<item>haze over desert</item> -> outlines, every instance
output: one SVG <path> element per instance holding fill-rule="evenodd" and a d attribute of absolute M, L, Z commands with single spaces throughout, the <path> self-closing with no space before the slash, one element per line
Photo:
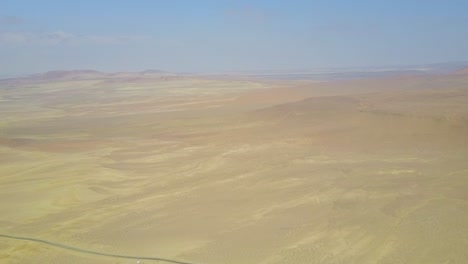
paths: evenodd
<path fill-rule="evenodd" d="M 467 260 L 468 210 L 468 125 L 468 74 L 457 74 L 398 77 L 325 82 L 297 81 L 268 81 L 179 75 L 156 73 L 131 73 L 109 74 L 77 71 L 50 73 L 27 78 L 3 80 L 1 84 L 0 179 L 1 234 L 37 238 L 78 248 L 110 254 L 140 257 L 157 257 L 189 263 L 461 263 Z M 135 263 L 138 259 L 133 260 L 82 253 L 39 243 L 0 238 L 0 261 L 8 263 Z M 143 259 L 144 263 L 159 263 Z"/>
<path fill-rule="evenodd" d="M 406 0 L 311 0 L 234 0 L 162 1 L 148 0 L 118 1 L 0 0 L 0 264 L 356 264 L 468 264 L 468 1 Z"/>

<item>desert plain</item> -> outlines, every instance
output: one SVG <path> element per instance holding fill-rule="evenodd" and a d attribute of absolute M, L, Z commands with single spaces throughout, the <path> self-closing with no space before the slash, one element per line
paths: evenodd
<path fill-rule="evenodd" d="M 196 264 L 329 264 L 468 263 L 468 73 L 392 77 L 341 81 L 276 80 L 223 76 L 174 75 L 155 72 L 107 74 L 91 71 L 55 72 L 24 78 L 0 80 L 0 234 L 48 241 L 73 248 L 59 247 L 34 241 L 0 237 L 0 263 L 138 263 L 169 263 L 145 258 L 152 257 Z M 114 255 L 135 256 L 131 259 L 79 252 L 75 248 Z"/>

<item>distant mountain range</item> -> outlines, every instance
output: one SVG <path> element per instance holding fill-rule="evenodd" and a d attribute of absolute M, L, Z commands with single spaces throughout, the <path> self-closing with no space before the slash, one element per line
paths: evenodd
<path fill-rule="evenodd" d="M 7 76 L 5 74 L 3 79 L 0 75 L 0 79 L 5 80 L 30 80 L 41 81 L 64 80 L 78 80 L 101 79 L 124 79 L 144 77 L 172 78 L 177 77 L 182 75 L 171 73 L 166 72 L 158 70 L 147 70 L 139 72 L 118 72 L 112 73 L 102 72 L 94 70 L 59 70 L 57 71 L 51 71 L 37 74 L 20 76 Z"/>
<path fill-rule="evenodd" d="M 210 76 L 236 76 L 251 77 L 263 79 L 277 79 L 292 80 L 296 79 L 315 80 L 339 80 L 386 77 L 405 75 L 447 74 L 453 73 L 464 74 L 468 74 L 468 61 L 443 63 L 421 65 L 403 66 L 369 67 L 358 67 L 317 69 L 309 70 L 305 69 L 283 70 L 238 71 L 234 72 L 205 74 Z M 19 79 L 50 80 L 83 79 L 112 78 L 161 77 L 192 76 L 193 74 L 183 73 L 185 74 L 174 73 L 158 70 L 151 69 L 139 72 L 121 72 L 109 73 L 92 70 L 65 70 L 51 71 L 38 74 L 18 76 L 6 75 L 0 75 L 0 79 Z M 197 74 L 196 75 L 203 76 L 204 74 Z"/>
<path fill-rule="evenodd" d="M 468 61 L 464 62 L 459 62 L 443 63 L 422 65 L 400 66 L 372 67 L 358 67 L 305 70 L 269 71 L 268 70 L 262 71 L 240 72 L 231 73 L 234 75 L 248 76 L 263 79 L 297 80 L 320 80 L 318 81 L 335 80 L 362 79 L 367 78 L 377 78 L 399 76 L 438 74 L 447 74 L 454 73 L 468 66 Z"/>
<path fill-rule="evenodd" d="M 458 74 L 463 75 L 468 75 L 468 67 L 466 67 L 464 68 L 459 70 L 454 73 Z"/>

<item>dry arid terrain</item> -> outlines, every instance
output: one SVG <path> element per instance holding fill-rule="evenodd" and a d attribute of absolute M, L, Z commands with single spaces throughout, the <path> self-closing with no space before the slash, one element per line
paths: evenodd
<path fill-rule="evenodd" d="M 217 76 L 174 75 L 156 72 L 104 74 L 92 71 L 56 72 L 25 78 L 0 80 L 0 252 L 0 263 L 148 263 L 168 263 L 144 258 L 158 258 L 196 264 L 389 264 L 407 263 L 468 264 L 468 73 L 464 70 L 448 75 L 412 76 L 328 82 L 263 80 Z M 110 255 L 97 255 L 86 250 Z"/>

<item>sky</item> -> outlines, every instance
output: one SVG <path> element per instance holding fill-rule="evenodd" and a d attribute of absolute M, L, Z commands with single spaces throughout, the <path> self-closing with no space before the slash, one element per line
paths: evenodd
<path fill-rule="evenodd" d="M 341 67 L 366 67 L 423 64 L 468 60 L 468 0 L 458 0 L 282 0 L 235 1 L 211 0 L 79 0 L 0 0 L 0 75 L 33 73 L 54 70 L 91 69 L 103 71 L 136 71 L 155 69 L 176 72 L 214 72 L 332 68 Z"/>

